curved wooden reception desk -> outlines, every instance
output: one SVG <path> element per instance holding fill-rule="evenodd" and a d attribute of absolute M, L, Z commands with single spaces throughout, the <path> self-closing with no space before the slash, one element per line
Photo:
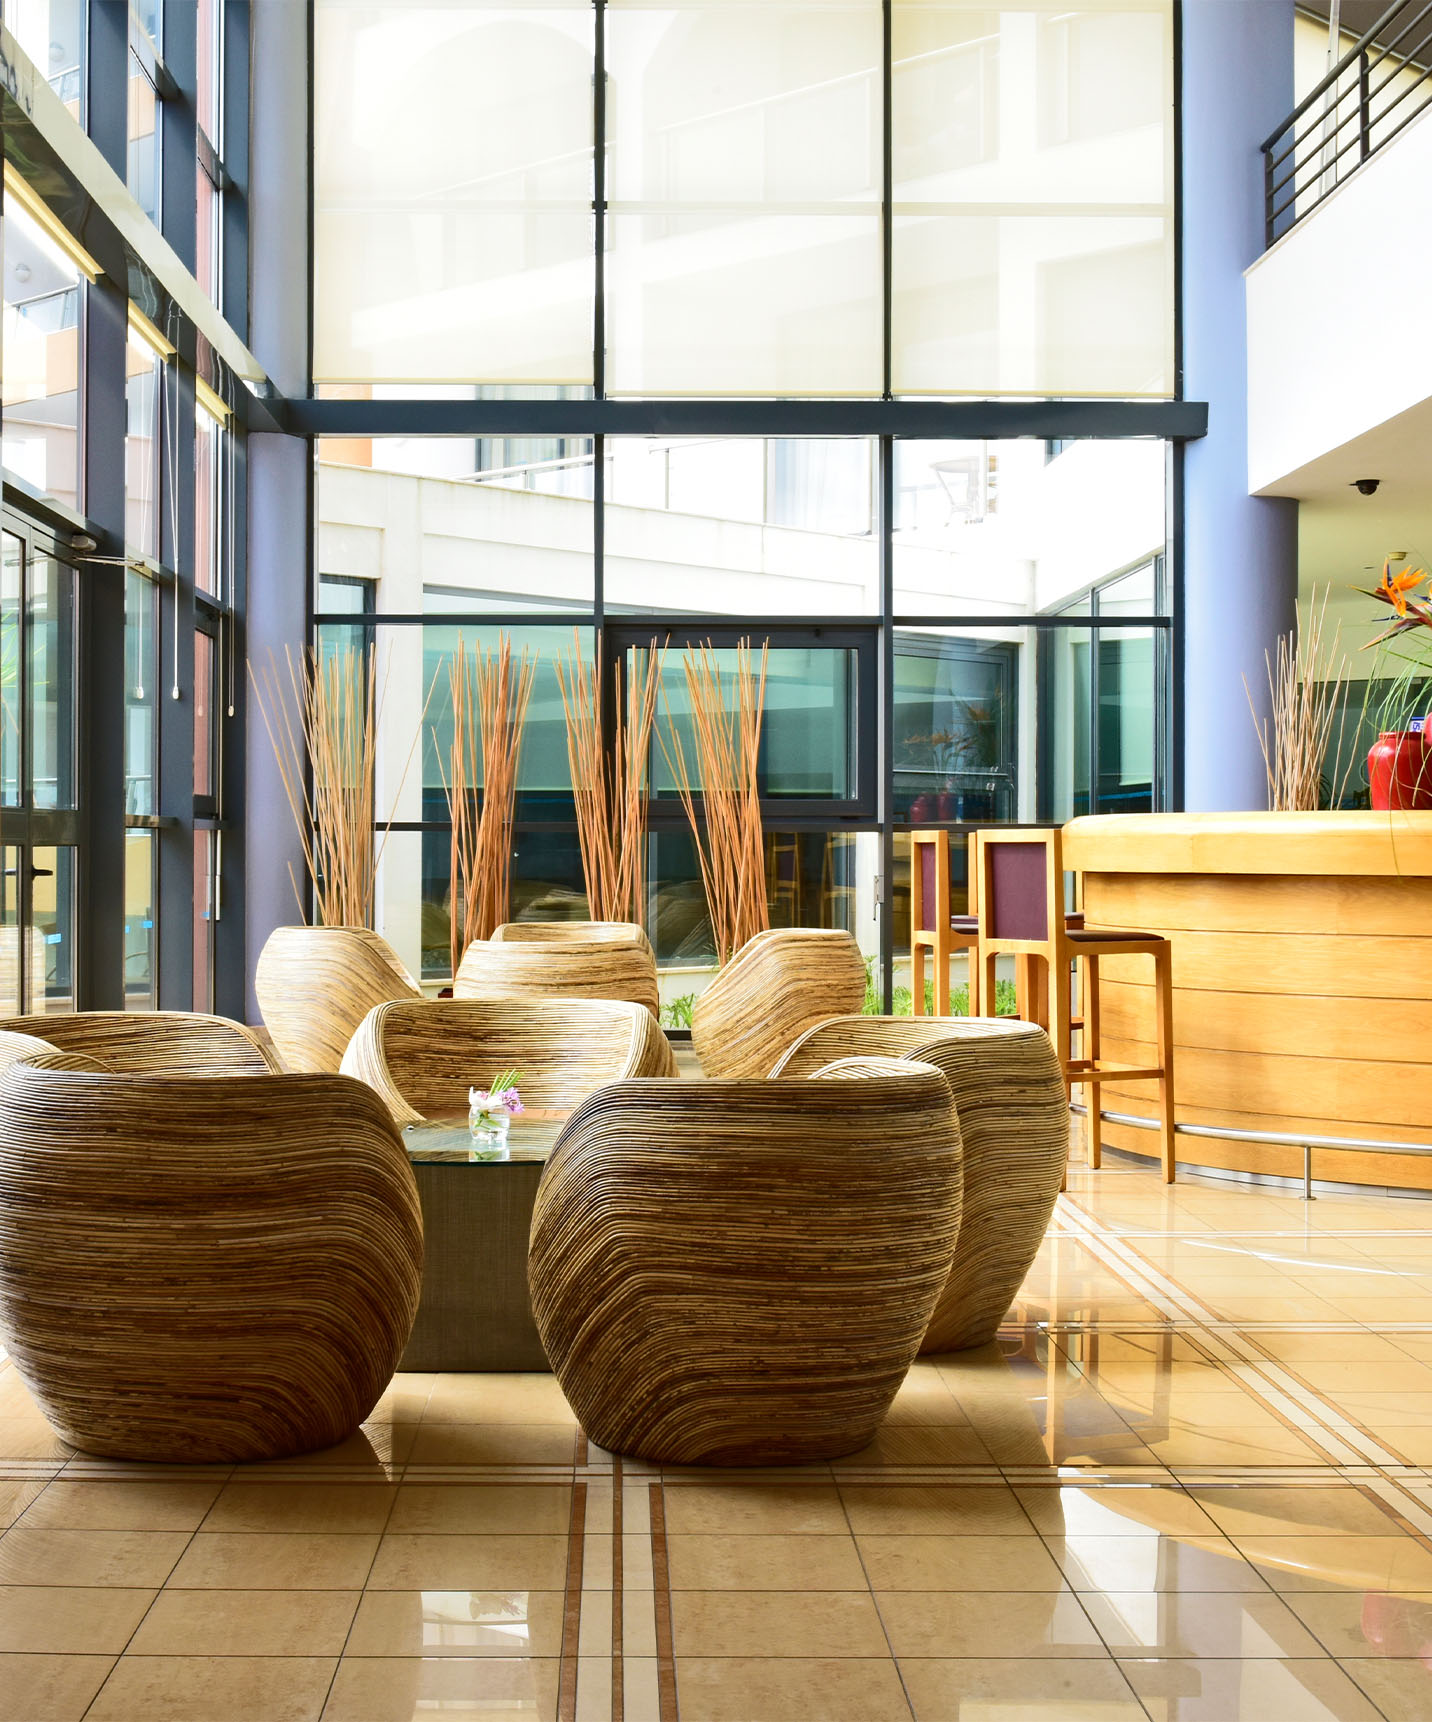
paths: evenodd
<path fill-rule="evenodd" d="M 1064 828 L 1064 865 L 1081 873 L 1086 921 L 1167 934 L 1173 945 L 1176 1107 L 1179 1124 L 1432 1145 L 1432 813 L 1354 813 L 1105 816 L 1076 819 Z M 1103 963 L 1103 1058 L 1146 1065 L 1153 1045 L 1153 992 L 1149 964 L 1126 958 Z M 1320 1180 L 1432 1189 L 1432 1158 L 1348 1149 L 1314 1150 L 1315 1176 Z M 1302 1149 L 1217 1137 L 1180 1137 L 1179 1161 L 1293 1177 L 1303 1175 Z M 1153 1097 L 1147 1083 L 1125 1087 L 1104 1085 L 1103 1109 L 1151 1118 Z M 1148 1156 L 1153 1138 L 1139 1128 L 1104 1123 L 1103 1145 Z"/>

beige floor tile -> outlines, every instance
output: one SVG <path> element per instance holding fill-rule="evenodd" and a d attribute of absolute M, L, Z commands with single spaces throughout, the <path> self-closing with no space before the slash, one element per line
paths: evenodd
<path fill-rule="evenodd" d="M 1329 1660 L 1265 1660 L 1250 1658 L 1155 1661 L 1126 1660 L 1120 1664 L 1153 1722 L 1184 1722 L 1187 1717 L 1217 1717 L 1219 1722 L 1379 1722 L 1379 1713 L 1342 1670 Z"/>
<path fill-rule="evenodd" d="M 882 1591 L 875 1598 L 896 1659 L 932 1657 L 987 1657 L 993 1646 L 1009 1657 L 1105 1657 L 1106 1652 L 1078 1598 L 1069 1590 L 1020 1592 Z"/>
<path fill-rule="evenodd" d="M 384 1538 L 367 1585 L 374 1590 L 561 1590 L 566 1580 L 567 1544 L 566 1536 L 516 1535 L 432 1535 L 390 1535 Z"/>
<path fill-rule="evenodd" d="M 1432 1592 L 1432 1553 L 1410 1536 L 1265 1536 L 1244 1534 L 1233 1538 L 1239 1548 L 1277 1591 L 1340 1589 L 1398 1592 Z"/>
<path fill-rule="evenodd" d="M 866 1590 L 868 1586 L 854 1539 L 849 1535 L 768 1536 L 756 1535 L 715 1535 L 676 1533 L 666 1538 L 671 1588 L 702 1590 Z"/>
<path fill-rule="evenodd" d="M 1327 1457 L 1314 1444 L 1281 1425 L 1207 1429 L 1171 1429 L 1166 1433 L 1148 1431 L 1148 1447 L 1159 1463 L 1174 1467 L 1213 1465 L 1248 1468 L 1329 1463 Z"/>
<path fill-rule="evenodd" d="M 0 1587 L 0 1652 L 29 1652 L 63 1654 L 121 1653 L 155 1596 L 153 1590 L 46 1587 Z"/>
<path fill-rule="evenodd" d="M 820 1658 L 849 1657 L 884 1658 L 889 1651 L 874 1600 L 868 1592 L 710 1591 L 683 1590 L 672 1594 L 673 1647 L 676 1657 L 779 1657 Z"/>
<path fill-rule="evenodd" d="M 1140 1658 L 1294 1658 L 1326 1656 L 1327 1652 L 1281 1599 L 1267 1592 L 1200 1592 L 1185 1590 L 1183 1591 L 1083 1592 L 1080 1599 L 1104 1642 L 1116 1656 Z"/>
<path fill-rule="evenodd" d="M 129 1655 L 240 1657 L 338 1657 L 341 1653 L 361 1595 L 356 1591 L 270 1591 L 168 1590 L 158 1596 L 127 1649 Z"/>
<path fill-rule="evenodd" d="M 413 1465 L 489 1465 L 512 1464 L 573 1465 L 575 1449 L 575 1429 L 571 1423 L 555 1424 L 440 1423 L 426 1421 L 419 1425 L 407 1461 Z"/>
<path fill-rule="evenodd" d="M 318 1722 L 335 1666 L 333 1658 L 181 1657 L 125 1656 L 117 1664 L 88 1713 L 86 1722 L 229 1722 Z"/>
<path fill-rule="evenodd" d="M 219 1481 L 170 1483 L 140 1481 L 56 1480 L 47 1485 L 25 1515 L 25 1526 L 59 1529 L 184 1532 L 195 1531 L 221 1488 Z"/>
<path fill-rule="evenodd" d="M 401 1373 L 394 1376 L 388 1387 L 364 1422 L 370 1423 L 389 1422 L 393 1423 L 419 1421 L 425 1411 L 437 1378 L 434 1374 Z"/>
<path fill-rule="evenodd" d="M 188 1533 L 134 1531 L 64 1530 L 29 1525 L 23 1520 L 11 1528 L 0 1541 L 0 1585 L 157 1588 L 165 1582 L 189 1541 Z"/>
<path fill-rule="evenodd" d="M 396 1486 L 389 1483 L 326 1484 L 322 1483 L 254 1483 L 245 1481 L 226 1484 L 202 1525 L 205 1532 L 382 1532 L 397 1494 Z"/>
<path fill-rule="evenodd" d="M 1225 1534 L 1235 1537 L 1249 1534 L 1381 1536 L 1400 1533 L 1400 1528 L 1379 1503 L 1355 1485 L 1345 1484 L 1333 1487 L 1253 1486 L 1190 1488 L 1191 1494 Z"/>
<path fill-rule="evenodd" d="M 675 1669 L 681 1722 L 794 1722 L 798 1718 L 822 1722 L 910 1722 L 911 1713 L 893 1659 L 708 1658 L 680 1658 Z M 812 1697 L 818 1693 L 819 1709 L 812 1712 Z"/>
<path fill-rule="evenodd" d="M 843 1534 L 849 1529 L 839 1492 L 833 1487 L 795 1483 L 788 1485 L 746 1482 L 713 1484 L 683 1483 L 665 1488 L 666 1529 L 671 1532 L 723 1534 Z"/>
<path fill-rule="evenodd" d="M 47 1486 L 43 1479 L 26 1480 L 0 1480 L 0 1531 L 7 1527 L 25 1511 Z"/>
<path fill-rule="evenodd" d="M 169 1583 L 177 1589 L 216 1589 L 333 1590 L 362 1589 L 380 1541 L 376 1535 L 321 1533 L 292 1534 L 229 1532 L 200 1532 L 194 1537 Z"/>
<path fill-rule="evenodd" d="M 107 1655 L 2 1654 L 0 1660 L 0 1713 L 19 1722 L 80 1722 L 113 1665 L 114 1657 Z"/>
<path fill-rule="evenodd" d="M 571 1526 L 572 1492 L 569 1486 L 480 1484 L 476 1485 L 405 1486 L 400 1489 L 388 1527 L 389 1533 L 462 1533 L 565 1534 Z"/>
<path fill-rule="evenodd" d="M 555 1722 L 560 1667 L 555 1659 L 441 1658 L 345 1658 L 340 1665 L 321 1722 L 415 1722 L 437 1712 L 447 1722 L 510 1722 L 514 1714 L 529 1722 Z"/>
<path fill-rule="evenodd" d="M 299 1466 L 310 1471 L 342 1466 L 349 1475 L 367 1473 L 365 1480 L 386 1481 L 390 1466 L 406 1462 L 416 1436 L 417 1426 L 376 1423 L 364 1426 L 340 1443 L 328 1448 L 280 1459 L 252 1462 L 242 1467 L 241 1476 L 252 1481 L 260 1481 L 280 1466 L 289 1472 Z"/>
<path fill-rule="evenodd" d="M 347 1642 L 347 1657 L 554 1657 L 561 1651 L 565 1597 L 561 1591 L 428 1591 L 369 1591 L 363 1595 Z"/>
<path fill-rule="evenodd" d="M 449 1374 L 436 1376 L 424 1415 L 424 1422 L 535 1423 L 575 1423 L 575 1419 L 554 1376 L 547 1374 Z"/>
<path fill-rule="evenodd" d="M 1077 1657 L 1022 1660 L 1016 1658 L 904 1659 L 899 1666 L 917 1722 L 948 1722 L 966 1715 L 1062 1722 L 1145 1722 L 1144 1713 L 1117 1665 L 1109 1658 Z"/>
<path fill-rule="evenodd" d="M 930 1591 L 935 1590 L 1060 1590 L 1064 1584 L 1058 1565 L 1038 1539 L 1025 1537 L 962 1537 L 907 1535 L 863 1535 L 856 1540 L 871 1586 L 875 1591 L 898 1590 Z"/>
<path fill-rule="evenodd" d="M 1263 1591 L 1266 1587 L 1232 1542 L 1218 1537 L 1181 1536 L 1129 1537 L 1067 1535 L 1063 1538 L 1049 1537 L 1048 1545 L 1074 1591 Z"/>
<path fill-rule="evenodd" d="M 941 1425 L 959 1424 L 965 1421 L 965 1414 L 955 1399 L 939 1367 L 933 1363 L 917 1361 L 903 1382 L 887 1414 L 887 1422 L 896 1425 Z"/>
<path fill-rule="evenodd" d="M 966 1487 L 929 1485 L 889 1486 L 841 1483 L 840 1492 L 852 1530 L 859 1533 L 1023 1536 L 1036 1533 L 1013 1490 L 1004 1486 L 979 1485 Z"/>
<path fill-rule="evenodd" d="M 0 1418 L 0 1460 L 62 1460 L 71 1456 L 73 1451 L 35 1412 L 32 1416 Z"/>
<path fill-rule="evenodd" d="M 1406 1462 L 1418 1465 L 1432 1465 L 1432 1429 L 1398 1426 L 1390 1426 L 1375 1433 L 1379 1436 L 1383 1446 L 1401 1455 Z"/>
<path fill-rule="evenodd" d="M 1016 1488 L 1015 1493 L 1023 1508 L 1039 1531 L 1053 1536 L 1118 1536 L 1170 1534 L 1217 1535 L 1217 1526 L 1200 1505 L 1181 1489 L 1162 1485 L 1107 1485 Z"/>
<path fill-rule="evenodd" d="M 1285 1602 L 1335 1658 L 1421 1658 L 1432 1644 L 1432 1593 L 1393 1595 L 1355 1591 L 1286 1592 Z"/>
<path fill-rule="evenodd" d="M 1396 1341 L 1360 1331 L 1316 1332 L 1279 1332 L 1275 1330 L 1260 1330 L 1247 1335 L 1254 1345 L 1272 1357 L 1284 1362 L 1297 1373 L 1303 1373 L 1304 1364 L 1351 1363 L 1366 1367 L 1375 1364 L 1398 1364 L 1406 1361 L 1406 1354 Z"/>
<path fill-rule="evenodd" d="M 1425 1722 L 1432 1713 L 1432 1672 L 1421 1659 L 1395 1660 L 1350 1660 L 1342 1661 L 1341 1666 L 1377 1707 L 1387 1722 Z"/>
<path fill-rule="evenodd" d="M 1341 1390 L 1334 1392 L 1323 1390 L 1325 1396 L 1343 1413 L 1374 1433 L 1389 1433 L 1409 1428 L 1432 1428 L 1432 1393 Z"/>
<path fill-rule="evenodd" d="M 1240 1429 L 1281 1430 L 1287 1428 L 1277 1413 L 1251 1393 L 1225 1391 L 1193 1392 L 1176 1388 L 1165 1394 L 1152 1394 L 1139 1402 L 1135 1426 L 1143 1428 L 1145 1418 L 1184 1431 L 1206 1430 L 1219 1434 Z"/>
<path fill-rule="evenodd" d="M 1316 1390 L 1337 1393 L 1342 1391 L 1365 1392 L 1432 1392 L 1432 1367 L 1412 1359 L 1389 1360 L 1382 1358 L 1331 1360 L 1303 1358 L 1288 1367 Z"/>
<path fill-rule="evenodd" d="M 991 1460 L 989 1449 L 976 1431 L 967 1423 L 938 1426 L 930 1424 L 893 1425 L 887 1422 L 881 1426 L 872 1442 L 856 1452 L 831 1462 L 837 1469 L 874 1464 L 910 1466 L 989 1464 Z"/>

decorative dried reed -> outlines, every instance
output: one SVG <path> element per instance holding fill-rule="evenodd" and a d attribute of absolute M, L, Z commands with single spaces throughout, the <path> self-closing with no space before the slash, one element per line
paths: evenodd
<path fill-rule="evenodd" d="M 1278 638 L 1276 657 L 1265 651 L 1271 710 L 1271 737 L 1268 721 L 1259 720 L 1245 676 L 1245 689 L 1258 733 L 1267 775 L 1270 811 L 1316 811 L 1322 803 L 1324 766 L 1337 728 L 1333 758 L 1339 752 L 1346 716 L 1340 697 L 1348 673 L 1346 659 L 1338 653 L 1340 628 L 1335 626 L 1325 651 L 1324 640 L 1329 589 L 1325 589 L 1321 599 L 1312 594 L 1305 625 L 1301 604 L 1297 608 L 1297 629 Z M 1350 759 L 1330 791 L 1331 804 L 1339 805 L 1352 763 Z"/>
<path fill-rule="evenodd" d="M 644 923 L 650 751 L 661 679 L 662 657 L 654 637 L 648 649 L 633 652 L 633 673 L 623 699 L 622 667 L 615 666 L 613 681 L 613 738 L 610 752 L 603 744 L 603 673 L 600 658 L 589 673 L 576 632 L 570 665 L 556 664 L 567 729 L 567 743 L 590 919 Z"/>
<path fill-rule="evenodd" d="M 377 845 L 374 841 L 376 761 L 384 690 L 378 688 L 373 647 L 320 652 L 310 647 L 297 656 L 285 649 L 286 677 L 271 652 L 268 665 L 259 673 L 248 670 L 303 848 L 305 865 L 312 884 L 315 925 L 370 927 L 374 908 L 376 872 L 392 819 L 384 824 Z M 289 868 L 301 912 L 303 905 L 298 879 Z"/>
<path fill-rule="evenodd" d="M 733 709 L 729 709 L 716 657 L 709 642 L 683 655 L 701 795 L 699 811 L 679 731 L 667 707 L 669 740 L 658 731 L 658 740 L 675 780 L 695 841 L 719 965 L 724 965 L 753 935 L 769 927 L 763 833 L 757 776 L 769 643 L 763 643 L 758 678 L 753 670 L 749 638 L 737 645 Z"/>
<path fill-rule="evenodd" d="M 451 822 L 450 954 L 454 976 L 469 943 L 487 936 L 510 915 L 512 833 L 522 737 L 537 664 L 525 648 L 514 667 L 510 637 L 503 632 L 493 654 L 479 646 L 469 655 L 460 634 L 448 671 L 454 733 L 443 785 Z"/>

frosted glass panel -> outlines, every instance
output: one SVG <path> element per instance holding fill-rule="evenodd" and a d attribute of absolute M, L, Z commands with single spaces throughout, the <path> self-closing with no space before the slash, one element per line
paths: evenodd
<path fill-rule="evenodd" d="M 591 208 L 593 33 L 591 6 L 567 3 L 429 5 L 316 0 L 314 378 L 319 381 L 585 383 L 592 378 L 594 279 Z"/>
<path fill-rule="evenodd" d="M 1076 7 L 1040 5 L 1003 9 L 948 0 L 894 0 L 892 89 L 893 209 L 892 384 L 897 393 L 1164 396 L 1173 386 L 1172 62 L 1170 0 L 1105 0 Z"/>
<path fill-rule="evenodd" d="M 881 386 L 881 7 L 870 0 L 772 0 L 756 6 L 713 0 L 610 0 L 607 9 L 609 208 L 606 291 L 607 385 L 611 393 L 798 395 L 878 393 Z"/>

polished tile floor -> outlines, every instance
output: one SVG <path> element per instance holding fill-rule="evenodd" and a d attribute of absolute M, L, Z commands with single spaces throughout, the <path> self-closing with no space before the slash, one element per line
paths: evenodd
<path fill-rule="evenodd" d="M 996 1346 L 916 1365 L 875 1445 L 839 1463 L 779 1473 L 662 1472 L 591 1448 L 550 1376 L 398 1376 L 359 1439 L 301 1462 L 181 1472 L 85 1459 L 54 1439 L 9 1364 L 0 1366 L 0 1722 L 381 1722 L 532 1718 L 555 1722 L 1420 1722 L 1432 1716 L 1432 1202 L 1348 1195 L 1315 1199 L 1189 1178 L 1166 1190 L 1149 1171 L 1111 1158 L 1100 1173 L 1074 1169 L 1054 1227 Z"/>

